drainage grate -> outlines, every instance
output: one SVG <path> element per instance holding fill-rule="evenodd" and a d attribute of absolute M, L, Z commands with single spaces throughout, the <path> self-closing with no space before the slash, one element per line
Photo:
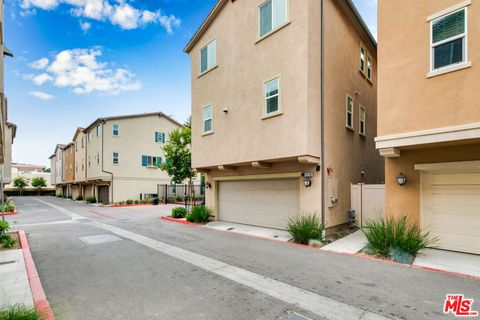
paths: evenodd
<path fill-rule="evenodd" d="M 277 320 L 313 320 L 295 312 L 291 311 L 287 311 L 287 312 L 278 318 Z"/>
<path fill-rule="evenodd" d="M 230 228 L 226 229 L 229 231 L 236 229 L 232 227 Z"/>
<path fill-rule="evenodd" d="M 113 242 L 122 240 L 121 238 L 114 235 L 108 234 L 100 234 L 102 235 L 98 235 L 79 237 L 78 239 L 88 245 L 98 244 L 105 243 Z"/>

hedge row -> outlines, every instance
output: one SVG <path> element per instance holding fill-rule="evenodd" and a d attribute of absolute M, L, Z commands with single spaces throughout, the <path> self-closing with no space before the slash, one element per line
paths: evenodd
<path fill-rule="evenodd" d="M 22 196 L 55 196 L 55 190 L 23 190 L 21 193 Z M 18 190 L 4 190 L 4 195 L 8 197 L 11 196 L 20 196 L 20 191 Z"/>

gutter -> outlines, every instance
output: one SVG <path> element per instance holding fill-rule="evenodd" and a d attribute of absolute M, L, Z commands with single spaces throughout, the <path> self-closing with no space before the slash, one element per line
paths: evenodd
<path fill-rule="evenodd" d="M 370 30 L 363 19 L 352 0 L 345 0 L 346 3 L 354 15 L 356 19 L 364 31 L 371 42 L 375 49 L 377 49 L 377 43 Z"/>
<path fill-rule="evenodd" d="M 324 89 L 325 71 L 324 73 L 325 65 L 325 61 L 324 57 L 325 55 L 324 48 L 325 44 L 324 37 L 325 39 L 324 27 L 325 23 L 324 22 L 325 15 L 324 14 L 324 0 L 321 0 L 321 58 L 321 86 L 320 90 L 321 94 L 321 150 L 321 159 L 320 157 L 321 165 L 321 187 L 322 191 L 321 202 L 322 207 L 321 216 L 321 220 L 324 227 L 326 222 L 325 215 L 326 194 L 325 185 L 326 185 L 325 180 L 325 131 L 324 127 L 325 123 L 324 119 L 325 117 L 325 106 Z"/>
<path fill-rule="evenodd" d="M 103 173 L 106 173 L 111 175 L 111 188 L 108 188 L 111 189 L 112 201 L 113 203 L 113 183 L 114 177 L 113 172 L 105 171 L 104 168 L 104 129 L 106 121 L 104 120 L 100 123 L 102 123 L 102 164 L 101 169 Z M 109 192 L 110 194 L 110 190 L 109 189 Z M 98 202 L 98 199 L 97 200 Z"/>

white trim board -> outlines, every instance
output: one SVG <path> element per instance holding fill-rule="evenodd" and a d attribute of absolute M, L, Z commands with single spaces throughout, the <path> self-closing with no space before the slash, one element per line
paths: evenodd
<path fill-rule="evenodd" d="M 467 140 L 472 139 L 480 139 L 480 123 L 473 123 L 469 124 L 431 129 L 427 130 L 415 131 L 398 134 L 375 137 L 376 148 L 379 149 L 393 148 L 417 145 L 443 142 Z"/>
<path fill-rule="evenodd" d="M 414 169 L 418 171 L 436 171 L 441 172 L 441 171 L 464 172 L 480 172 L 480 161 L 461 161 L 457 162 L 449 162 L 437 163 L 415 164 Z"/>
<path fill-rule="evenodd" d="M 466 0 L 455 5 L 440 11 L 427 17 L 427 22 L 429 22 L 443 16 L 463 8 L 467 6 L 471 5 L 471 0 Z"/>

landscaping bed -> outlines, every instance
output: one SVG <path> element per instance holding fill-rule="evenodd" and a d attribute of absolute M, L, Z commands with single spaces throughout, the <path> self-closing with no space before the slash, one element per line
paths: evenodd
<path fill-rule="evenodd" d="M 17 232 L 6 232 L 1 235 L 0 234 L 0 239 L 4 239 L 2 237 L 6 236 L 5 235 L 10 238 L 13 243 L 11 246 L 4 246 L 3 241 L 0 241 L 0 251 L 10 250 L 21 249 L 20 240 Z"/>

